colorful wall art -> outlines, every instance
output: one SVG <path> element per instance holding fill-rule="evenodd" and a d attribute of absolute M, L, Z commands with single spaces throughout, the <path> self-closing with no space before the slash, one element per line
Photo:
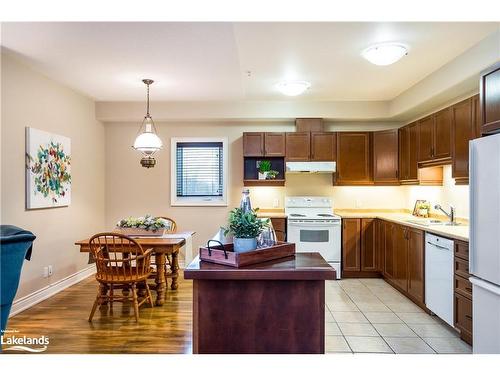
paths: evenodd
<path fill-rule="evenodd" d="M 26 130 L 26 208 L 31 209 L 57 207 L 70 205 L 71 199 L 71 140 L 66 137 L 27 127 Z"/>

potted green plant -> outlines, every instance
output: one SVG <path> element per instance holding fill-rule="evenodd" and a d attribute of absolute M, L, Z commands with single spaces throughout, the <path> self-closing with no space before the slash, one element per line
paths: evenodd
<path fill-rule="evenodd" d="M 233 247 L 235 252 L 239 253 L 254 250 L 257 248 L 257 238 L 263 230 L 269 226 L 269 219 L 262 219 L 257 217 L 257 209 L 245 212 L 240 208 L 236 208 L 229 212 L 228 224 L 227 228 L 222 227 L 225 237 L 230 233 L 233 237 Z"/>
<path fill-rule="evenodd" d="M 268 160 L 262 160 L 258 162 L 258 176 L 259 180 L 274 179 L 275 179 L 279 172 L 271 169 L 271 162 Z"/>

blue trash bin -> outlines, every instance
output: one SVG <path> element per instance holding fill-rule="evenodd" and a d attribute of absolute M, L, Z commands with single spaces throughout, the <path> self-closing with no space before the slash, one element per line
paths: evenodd
<path fill-rule="evenodd" d="M 12 303 L 17 291 L 22 267 L 24 259 L 30 260 L 33 242 L 36 237 L 33 233 L 11 225 L 0 225 L 0 310 L 1 320 L 0 331 L 2 335 L 7 325 L 7 321 L 11 308 Z"/>

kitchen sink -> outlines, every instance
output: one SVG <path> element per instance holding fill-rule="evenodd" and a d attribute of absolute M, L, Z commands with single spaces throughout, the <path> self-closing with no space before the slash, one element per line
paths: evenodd
<path fill-rule="evenodd" d="M 425 226 L 441 225 L 450 226 L 456 226 L 461 225 L 461 223 L 455 222 L 451 223 L 451 222 L 434 219 L 407 219 L 409 220 L 405 220 L 405 222 Z"/>

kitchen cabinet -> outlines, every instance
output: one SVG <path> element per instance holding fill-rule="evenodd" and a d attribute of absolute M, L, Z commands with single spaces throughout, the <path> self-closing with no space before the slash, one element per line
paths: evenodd
<path fill-rule="evenodd" d="M 407 290 L 408 266 L 407 241 L 407 228 L 401 225 L 395 225 L 395 229 L 393 235 L 393 240 L 394 246 L 393 250 L 394 252 L 393 256 L 394 262 L 394 277 L 393 282 L 402 290 L 406 292 Z"/>
<path fill-rule="evenodd" d="M 399 129 L 399 179 L 401 184 L 410 185 L 419 183 L 418 174 L 418 124 L 415 122 Z"/>
<path fill-rule="evenodd" d="M 455 240 L 454 243 L 454 317 L 455 327 L 460 331 L 460 335 L 463 340 L 472 345 L 472 335 L 473 331 L 472 320 L 472 297 L 472 286 L 469 280 L 469 245 L 467 242 Z"/>
<path fill-rule="evenodd" d="M 310 132 L 287 132 L 286 135 L 286 161 L 310 161 L 311 148 L 310 141 L 311 141 Z"/>
<path fill-rule="evenodd" d="M 332 132 L 312 132 L 310 136 L 311 149 L 311 153 L 310 160 L 315 161 L 335 161 L 336 157 L 336 133 Z"/>
<path fill-rule="evenodd" d="M 473 99 L 470 98 L 452 106 L 451 110 L 452 112 L 452 152 L 453 156 L 452 165 L 452 176 L 455 180 L 455 184 L 468 184 L 469 174 L 469 141 L 475 138 L 475 123 L 473 120 Z"/>
<path fill-rule="evenodd" d="M 257 157 L 261 156 L 278 157 L 285 157 L 285 133 L 275 132 L 247 132 L 243 134 L 243 155 L 246 157 Z"/>
<path fill-rule="evenodd" d="M 482 72 L 480 76 L 480 111 L 481 131 L 482 135 L 495 133 L 500 131 L 500 62 L 498 62 Z"/>
<path fill-rule="evenodd" d="M 243 156 L 264 156 L 264 132 L 247 132 L 243 134 Z"/>
<path fill-rule="evenodd" d="M 360 235 L 361 227 L 361 223 L 359 219 L 349 219 L 343 219 L 342 232 L 342 256 L 343 264 L 342 268 L 343 272 L 355 271 L 355 272 L 360 270 L 360 259 L 361 239 Z"/>
<path fill-rule="evenodd" d="M 376 219 L 368 218 L 362 218 L 361 221 L 361 236 L 360 259 L 360 271 L 377 271 L 377 253 L 376 244 L 377 240 L 376 235 L 377 234 Z"/>
<path fill-rule="evenodd" d="M 394 235 L 396 224 L 389 222 L 384 222 L 384 232 L 385 236 L 384 247 L 384 265 L 383 274 L 386 279 L 391 280 L 395 280 L 395 262 L 394 255 L 395 257 L 394 240 Z"/>
<path fill-rule="evenodd" d="M 399 185 L 398 171 L 399 167 L 398 146 L 398 129 L 394 129 L 390 130 L 373 132 L 373 177 L 375 184 L 392 185 Z"/>
<path fill-rule="evenodd" d="M 284 157 L 286 148 L 285 145 L 285 133 L 281 132 L 265 132 L 264 135 L 264 156 L 277 157 Z"/>
<path fill-rule="evenodd" d="M 297 118 L 295 121 L 296 131 L 299 132 L 323 132 L 324 130 L 324 123 L 322 118 Z"/>
<path fill-rule="evenodd" d="M 449 107 L 418 121 L 418 141 L 419 145 L 418 162 L 420 167 L 449 164 L 451 161 L 451 131 L 452 127 L 451 118 L 451 110 Z"/>
<path fill-rule="evenodd" d="M 341 185 L 373 185 L 372 164 L 372 136 L 371 132 L 339 132 L 337 135 L 337 165 L 336 184 Z"/>
<path fill-rule="evenodd" d="M 472 99 L 473 108 L 473 112 L 474 134 L 474 138 L 478 138 L 481 137 L 481 117 L 480 100 L 479 95 L 475 95 Z"/>
<path fill-rule="evenodd" d="M 408 270 L 408 285 L 407 290 L 409 295 L 423 304 L 425 303 L 424 292 L 424 282 L 425 278 L 424 267 L 425 262 L 424 259 L 424 232 L 410 227 L 407 230 L 407 234 Z"/>
<path fill-rule="evenodd" d="M 272 225 L 276 232 L 276 236 L 278 241 L 286 241 L 286 235 L 287 231 L 286 224 L 286 219 L 284 218 L 271 218 L 271 221 Z"/>
<path fill-rule="evenodd" d="M 383 273 L 384 268 L 385 250 L 385 222 L 377 218 L 375 223 L 376 229 L 376 235 L 375 239 L 376 243 L 376 250 L 377 272 Z"/>

